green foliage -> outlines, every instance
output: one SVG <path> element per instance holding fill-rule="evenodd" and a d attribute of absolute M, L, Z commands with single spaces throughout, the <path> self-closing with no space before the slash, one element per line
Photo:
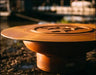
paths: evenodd
<path fill-rule="evenodd" d="M 56 22 L 57 23 L 71 23 L 69 21 L 62 19 L 61 20 Z"/>

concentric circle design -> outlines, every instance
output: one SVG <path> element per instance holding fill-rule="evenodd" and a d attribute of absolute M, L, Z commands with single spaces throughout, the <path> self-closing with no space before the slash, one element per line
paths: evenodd
<path fill-rule="evenodd" d="M 93 28 L 81 26 L 65 25 L 49 25 L 51 26 L 43 25 L 38 26 L 40 25 L 36 26 L 34 26 L 30 31 L 38 33 L 52 34 L 72 34 L 83 33 L 93 31 Z"/>
<path fill-rule="evenodd" d="M 38 41 L 43 42 L 77 42 L 92 41 L 96 41 L 96 28 L 95 24 L 74 24 L 76 23 L 72 24 L 71 23 L 69 24 L 36 24 L 30 25 L 18 26 L 6 29 L 1 32 L 1 33 L 3 36 L 11 39 L 22 40 Z"/>

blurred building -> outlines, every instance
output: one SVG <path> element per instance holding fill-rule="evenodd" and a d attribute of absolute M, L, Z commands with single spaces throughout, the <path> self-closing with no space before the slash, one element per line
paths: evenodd
<path fill-rule="evenodd" d="M 0 0 L 0 16 L 9 16 L 11 12 L 10 7 L 10 5 L 9 0 Z"/>
<path fill-rule="evenodd" d="M 14 12 L 22 13 L 23 12 L 29 15 L 29 14 L 32 15 L 34 14 L 35 15 L 39 17 L 45 16 L 50 17 L 54 16 L 54 17 L 58 16 L 62 17 L 60 16 L 64 17 L 65 20 L 66 17 L 66 15 L 68 20 L 70 16 L 71 17 L 70 21 L 71 20 L 75 17 L 72 16 L 75 16 L 76 21 L 78 18 L 78 21 L 87 21 L 85 20 L 89 21 L 95 19 L 96 13 L 95 6 L 96 8 L 96 1 L 94 0 L 10 0 L 10 7 L 13 12 Z"/>

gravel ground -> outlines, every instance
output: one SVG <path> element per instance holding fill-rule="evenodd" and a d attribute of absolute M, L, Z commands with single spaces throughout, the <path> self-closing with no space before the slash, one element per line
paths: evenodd
<path fill-rule="evenodd" d="M 37 68 L 36 63 L 36 53 L 29 50 L 25 47 L 22 41 L 13 40 L 3 37 L 0 35 L 0 58 L 1 56 L 0 63 L 0 75 L 10 75 L 8 74 L 17 75 L 21 75 L 19 74 L 24 75 L 43 75 L 41 74 L 48 75 L 55 75 L 52 73 L 48 73 L 44 72 Z M 16 17 L 15 18 L 15 19 L 10 21 L 10 19 L 9 21 L 6 17 L 2 17 L 4 18 L 0 19 L 0 24 L 1 28 L 0 26 L 0 31 L 7 28 L 18 25 L 22 25 L 35 23 L 36 22 L 32 22 L 24 20 L 23 21 L 19 19 Z"/>
<path fill-rule="evenodd" d="M 74 73 L 69 74 L 69 73 L 64 74 L 54 73 L 56 74 L 52 73 L 47 73 L 40 70 L 36 67 L 36 54 L 33 52 L 27 49 L 22 42 L 22 41 L 13 40 L 5 38 L 0 35 L 0 58 L 1 56 L 0 63 L 0 75 L 10 75 L 8 74 L 13 75 L 79 75 L 83 74 L 88 75 L 95 75 L 96 71 L 95 73 L 96 67 L 96 49 L 92 50 L 92 51 L 87 53 L 86 58 L 87 56 L 86 63 L 86 70 Z M 32 22 L 29 23 L 27 20 L 27 22 L 25 21 L 23 22 L 16 19 L 14 20 L 16 21 L 13 21 L 9 22 L 6 18 L 2 18 L 4 19 L 0 21 L 0 26 L 1 24 L 0 32 L 3 29 L 11 27 L 9 25 L 9 24 L 15 26 L 17 24 L 21 24 L 19 25 L 34 23 Z"/>

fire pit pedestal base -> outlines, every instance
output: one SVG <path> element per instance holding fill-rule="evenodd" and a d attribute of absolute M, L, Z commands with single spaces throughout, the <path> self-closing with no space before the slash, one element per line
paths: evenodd
<path fill-rule="evenodd" d="M 61 58 L 54 56 L 48 56 L 38 53 L 37 54 L 37 67 L 44 71 L 51 72 L 57 72 L 61 73 L 68 72 L 77 72 L 84 69 L 85 67 L 85 63 L 84 58 L 81 58 L 81 62 L 79 58 L 76 60 L 77 59 L 73 59 L 73 62 L 71 58 L 71 60 L 69 59 L 70 60 L 62 58 Z"/>
<path fill-rule="evenodd" d="M 85 64 L 86 62 L 85 63 L 86 58 L 85 60 L 86 56 L 86 52 L 87 52 L 93 49 L 96 42 L 93 41 L 92 43 L 92 41 L 88 42 L 37 42 L 27 41 L 23 41 L 26 47 L 31 50 L 36 52 L 37 54 L 37 67 L 44 71 L 49 72 L 60 72 L 58 73 L 62 72 L 60 73 L 65 72 L 73 72 L 82 70 L 86 66 Z"/>

